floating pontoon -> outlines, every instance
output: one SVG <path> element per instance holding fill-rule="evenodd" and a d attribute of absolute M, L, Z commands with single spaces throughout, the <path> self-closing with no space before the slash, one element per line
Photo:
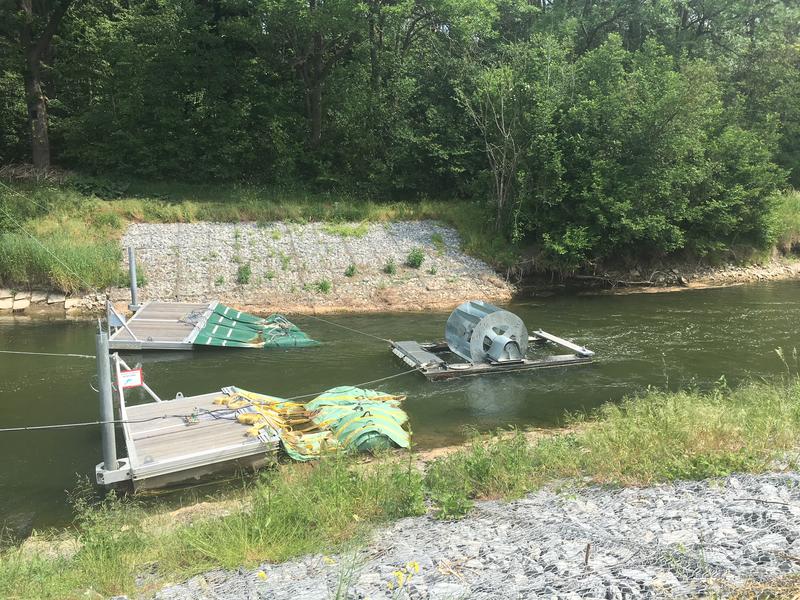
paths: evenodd
<path fill-rule="evenodd" d="M 529 336 L 524 323 L 517 315 L 482 301 L 471 301 L 462 304 L 453 311 L 447 321 L 445 333 L 446 341 L 423 343 L 412 341 L 392 342 L 392 352 L 410 366 L 416 368 L 430 380 L 439 380 L 467 376 L 558 367 L 591 363 L 595 353 L 584 347 L 541 330 Z M 534 358 L 528 357 L 529 343 L 558 346 L 570 350 L 571 354 L 544 355 Z"/>
<path fill-rule="evenodd" d="M 399 407 L 404 397 L 353 387 L 337 387 L 322 393 L 307 403 L 298 403 L 233 387 L 225 387 L 215 392 L 188 397 L 179 394 L 172 400 L 162 400 L 144 381 L 141 368 L 131 369 L 118 354 L 112 355 L 113 375 L 107 355 L 107 334 L 101 331 L 98 335 L 98 369 L 103 427 L 103 462 L 96 466 L 96 481 L 103 485 L 129 484 L 135 489 L 150 489 L 194 479 L 207 474 L 238 467 L 256 467 L 275 460 L 280 448 L 293 460 L 311 460 L 333 451 L 371 452 L 392 447 L 409 448 L 410 436 L 403 427 L 408 415 Z M 127 458 L 118 459 L 114 431 L 114 395 L 116 399 L 117 422 L 121 422 Z M 152 401 L 139 404 L 129 404 L 124 391 L 136 387 L 142 388 Z"/>
<path fill-rule="evenodd" d="M 210 303 L 186 303 L 148 302 L 143 304 L 129 320 L 114 309 L 111 303 L 107 304 L 108 323 L 111 330 L 110 350 L 190 350 L 196 346 L 207 346 L 249 348 L 299 347 L 318 344 L 284 317 L 277 314 L 262 318 L 232 308 L 215 301 Z"/>

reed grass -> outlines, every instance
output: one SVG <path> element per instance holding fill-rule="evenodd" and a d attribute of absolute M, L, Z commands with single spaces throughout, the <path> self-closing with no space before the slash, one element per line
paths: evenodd
<path fill-rule="evenodd" d="M 778 197 L 774 209 L 774 228 L 776 240 L 776 245 L 783 254 L 800 254 L 800 191 L 790 191 Z"/>

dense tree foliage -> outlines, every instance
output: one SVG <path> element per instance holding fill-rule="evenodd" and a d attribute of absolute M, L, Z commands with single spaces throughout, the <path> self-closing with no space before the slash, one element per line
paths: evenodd
<path fill-rule="evenodd" d="M 770 196 L 787 181 L 800 184 L 800 4 L 791 0 L 254 0 L 0 0 L 0 162 L 34 160 L 42 166 L 42 126 L 54 162 L 84 171 L 189 180 L 234 180 L 340 189 L 377 197 L 464 196 L 486 202 L 500 235 L 533 244 L 550 262 L 569 268 L 592 260 L 641 252 L 654 256 L 687 249 L 698 253 L 767 240 Z"/>

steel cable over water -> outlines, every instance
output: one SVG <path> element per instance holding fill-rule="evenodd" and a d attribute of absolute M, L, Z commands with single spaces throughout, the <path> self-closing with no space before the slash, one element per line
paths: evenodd
<path fill-rule="evenodd" d="M 27 355 L 46 356 L 71 357 L 96 359 L 96 355 L 92 355 L 69 353 L 50 353 L 42 352 L 20 351 L 0 350 L 0 353 L 5 354 Z"/>
<path fill-rule="evenodd" d="M 121 420 L 123 419 L 90 421 L 84 422 L 44 425 L 22 426 L 6 428 L 0 428 L 0 433 L 56 429 L 66 429 L 109 424 L 130 424 L 157 421 L 172 418 L 179 418 L 186 419 L 195 417 L 199 414 L 209 414 L 213 416 L 217 413 L 230 413 L 232 409 L 226 408 L 215 410 L 204 410 L 200 413 L 195 412 L 183 414 L 170 414 L 147 418 Z M 420 370 L 416 367 L 408 370 L 381 378 L 355 384 L 349 387 L 361 387 L 399 377 Z M 323 390 L 317 392 L 289 397 L 280 399 L 287 401 L 310 397 L 318 396 L 329 390 Z"/>
<path fill-rule="evenodd" d="M 352 328 L 330 320 L 319 317 L 315 315 L 307 314 L 303 315 L 300 315 L 301 318 L 308 317 L 352 332 L 372 338 L 381 341 L 386 342 L 391 344 L 392 340 Z"/>

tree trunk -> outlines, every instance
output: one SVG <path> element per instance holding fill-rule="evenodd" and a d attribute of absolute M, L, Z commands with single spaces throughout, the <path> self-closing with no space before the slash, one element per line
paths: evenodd
<path fill-rule="evenodd" d="M 378 35 L 377 31 L 380 11 L 380 7 L 379 0 L 372 0 L 369 6 L 368 23 L 370 50 L 371 85 L 372 91 L 377 91 L 380 84 L 380 75 L 378 57 Z"/>
<path fill-rule="evenodd" d="M 24 78 L 25 82 L 26 100 L 31 141 L 32 157 L 33 166 L 37 169 L 47 169 L 50 165 L 50 148 L 48 130 L 47 102 L 42 88 L 41 73 L 38 57 L 29 55 L 27 67 Z"/>
<path fill-rule="evenodd" d="M 41 68 L 43 57 L 47 55 L 53 37 L 73 0 L 61 0 L 54 6 L 47 19 L 46 25 L 38 37 L 34 37 L 33 23 L 37 15 L 32 0 L 20 0 L 19 7 L 25 17 L 20 32 L 20 41 L 26 61 L 23 75 L 29 126 L 31 137 L 32 162 L 36 169 L 47 169 L 50 165 L 50 146 L 48 132 L 47 100 L 43 89 Z"/>
<path fill-rule="evenodd" d="M 322 116 L 322 83 L 316 80 L 311 87 L 310 94 L 311 122 L 311 130 L 310 143 L 312 148 L 317 149 L 321 142 Z"/>
<path fill-rule="evenodd" d="M 322 33 L 318 31 L 313 33 L 313 47 L 311 71 L 311 84 L 309 92 L 310 107 L 311 129 L 310 144 L 313 149 L 318 148 L 321 142 L 322 118 L 322 88 L 324 76 L 323 73 L 323 61 L 324 43 Z"/>

